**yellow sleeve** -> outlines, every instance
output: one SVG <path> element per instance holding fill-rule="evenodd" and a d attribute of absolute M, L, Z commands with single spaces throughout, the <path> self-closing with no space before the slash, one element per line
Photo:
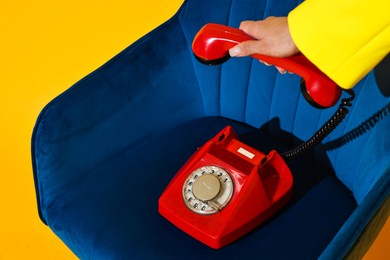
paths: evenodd
<path fill-rule="evenodd" d="M 340 86 L 347 89 L 351 88 L 381 61 L 390 51 L 390 0 L 307 0 L 288 14 L 288 22 L 290 31 L 293 39 L 299 50 L 321 70 L 331 78 Z"/>

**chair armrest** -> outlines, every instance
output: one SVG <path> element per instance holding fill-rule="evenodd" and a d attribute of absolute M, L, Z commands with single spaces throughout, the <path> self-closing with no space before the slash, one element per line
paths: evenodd
<path fill-rule="evenodd" d="M 67 172 L 82 172 L 98 162 L 103 161 L 125 149 L 129 149 L 138 142 L 157 132 L 166 131 L 180 123 L 203 115 L 203 106 L 196 77 L 192 65 L 192 58 L 177 17 L 172 19 L 137 41 L 104 65 L 80 81 L 56 98 L 45 107 L 37 120 L 32 139 L 32 156 L 38 203 L 43 203 L 40 198 L 40 190 L 50 191 L 52 187 L 41 187 L 42 184 L 48 186 L 56 182 L 48 182 L 40 183 L 39 179 L 49 176 L 54 180 L 57 175 L 60 180 L 56 186 L 73 180 L 67 180 Z M 41 216 L 44 222 L 47 217 Z"/>
<path fill-rule="evenodd" d="M 364 255 L 372 244 L 389 216 L 390 208 L 390 176 L 388 173 L 390 170 L 390 161 L 387 161 L 387 165 L 383 170 L 384 172 L 382 176 L 375 184 L 363 200 L 359 204 L 351 216 L 342 227 L 332 241 L 324 251 L 319 259 L 336 259 L 340 258 L 353 259 L 358 259 L 364 256 Z"/>

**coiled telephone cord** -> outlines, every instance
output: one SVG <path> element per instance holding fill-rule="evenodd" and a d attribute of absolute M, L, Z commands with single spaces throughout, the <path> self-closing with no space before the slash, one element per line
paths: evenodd
<path fill-rule="evenodd" d="M 297 147 L 293 149 L 280 155 L 286 160 L 295 159 L 299 157 L 308 151 L 312 149 L 326 138 L 343 120 L 349 112 L 348 107 L 352 107 L 352 101 L 355 97 L 355 94 L 353 90 L 349 89 L 350 90 L 345 90 L 350 96 L 350 97 L 342 99 L 338 109 L 328 121 L 309 139 L 301 144 Z"/>

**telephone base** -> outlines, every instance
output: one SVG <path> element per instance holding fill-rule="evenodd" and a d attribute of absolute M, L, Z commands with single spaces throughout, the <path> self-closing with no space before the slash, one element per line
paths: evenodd
<path fill-rule="evenodd" d="M 231 127 L 228 126 L 197 150 L 178 172 L 160 197 L 158 204 L 158 209 L 160 214 L 179 228 L 196 239 L 214 249 L 218 249 L 238 239 L 258 226 L 273 215 L 291 199 L 293 179 L 289 168 L 282 158 L 276 151 L 272 151 L 267 155 L 239 141 L 237 136 Z"/>

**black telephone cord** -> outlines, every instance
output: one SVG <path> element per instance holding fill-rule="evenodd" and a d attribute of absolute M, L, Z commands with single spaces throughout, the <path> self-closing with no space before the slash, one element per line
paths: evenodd
<path fill-rule="evenodd" d="M 353 90 L 349 89 L 350 90 L 345 90 L 350 96 L 350 97 L 342 99 L 338 109 L 334 114 L 315 134 L 308 140 L 304 142 L 297 147 L 293 149 L 280 155 L 286 160 L 295 159 L 299 157 L 316 146 L 318 144 L 322 142 L 343 120 L 348 113 L 349 112 L 348 107 L 352 107 L 352 101 L 355 97 L 355 94 Z"/>

